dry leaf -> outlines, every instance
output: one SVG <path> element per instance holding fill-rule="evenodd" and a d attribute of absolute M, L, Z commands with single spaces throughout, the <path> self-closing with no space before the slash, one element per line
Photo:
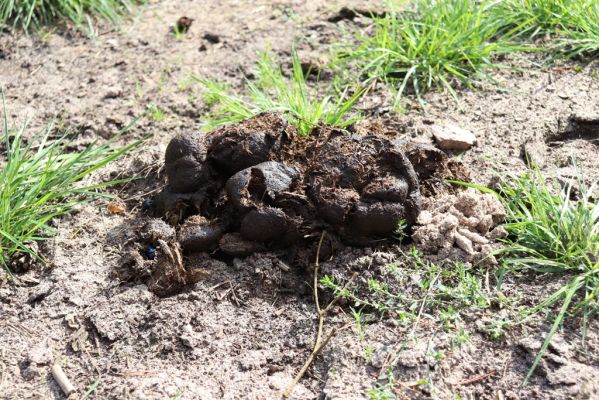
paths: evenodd
<path fill-rule="evenodd" d="M 109 203 L 107 207 L 108 211 L 112 214 L 121 214 L 125 213 L 126 209 L 126 207 L 124 203 L 121 199 L 118 198 L 114 201 Z"/>

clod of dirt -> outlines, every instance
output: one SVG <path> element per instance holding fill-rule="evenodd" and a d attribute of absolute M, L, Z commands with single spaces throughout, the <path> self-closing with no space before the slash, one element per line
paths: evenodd
<path fill-rule="evenodd" d="M 123 93 L 123 91 L 122 87 L 118 86 L 112 86 L 107 88 L 104 95 L 104 99 L 113 99 L 117 98 L 122 97 Z"/>
<path fill-rule="evenodd" d="M 542 140 L 530 138 L 523 143 L 521 152 L 523 160 L 530 166 L 533 167 L 535 166 L 541 168 L 545 166 L 547 159 L 547 146 Z"/>
<path fill-rule="evenodd" d="M 136 331 L 148 313 L 148 305 L 157 298 L 156 296 L 149 292 L 146 286 L 142 285 L 138 285 L 113 296 L 109 301 L 101 302 L 87 312 L 87 316 L 94 327 L 100 336 L 110 341 L 114 341 L 133 337 L 137 337 Z"/>
<path fill-rule="evenodd" d="M 466 261 L 480 261 L 484 259 L 492 264 L 496 262 L 490 253 L 498 247 L 492 240 L 506 236 L 505 230 L 497 226 L 505 216 L 505 211 L 500 201 L 491 194 L 478 192 L 471 188 L 454 194 L 446 194 L 426 199 L 423 211 L 419 215 L 412 237 L 418 247 L 432 256 L 433 261 L 450 259 Z"/>
<path fill-rule="evenodd" d="M 187 33 L 191 26 L 194 20 L 193 18 L 189 18 L 185 16 L 181 16 L 178 20 L 176 24 L 176 32 L 181 33 Z"/>
<path fill-rule="evenodd" d="M 468 180 L 466 172 L 460 164 L 433 147 L 417 146 L 375 135 L 358 135 L 331 128 L 320 128 L 309 138 L 298 138 L 296 129 L 276 114 L 266 113 L 232 126 L 221 127 L 206 135 L 188 134 L 175 137 L 168 146 L 164 157 L 169 186 L 153 199 L 153 215 L 163 220 L 150 220 L 141 230 L 138 241 L 131 246 L 124 259 L 124 280 L 136 276 L 145 280 L 150 290 L 161 296 L 172 294 L 202 276 L 183 264 L 180 249 L 188 256 L 199 253 L 216 253 L 233 257 L 244 257 L 259 251 L 283 249 L 292 260 L 299 261 L 313 249 L 313 242 L 323 230 L 328 231 L 331 243 L 341 241 L 347 245 L 364 246 L 379 244 L 392 238 L 400 222 L 408 228 L 415 224 L 422 207 L 422 195 L 445 195 L 456 192 L 444 180 L 449 179 Z M 464 217 L 469 211 L 451 203 L 458 215 L 451 229 L 451 244 L 434 242 L 434 233 L 421 230 L 419 236 L 424 245 L 450 247 L 455 243 L 469 254 L 477 252 L 489 229 L 489 209 L 481 206 L 480 214 Z M 469 196 L 458 199 L 478 210 Z M 478 218 L 475 226 L 471 226 L 473 218 Z"/>
<path fill-rule="evenodd" d="M 220 42 L 220 36 L 214 33 L 210 32 L 205 32 L 205 35 L 204 33 L 203 38 L 212 44 L 216 44 Z"/>
<path fill-rule="evenodd" d="M 311 80 L 315 81 L 319 79 L 327 80 L 332 76 L 326 68 L 327 63 L 320 59 L 315 57 L 302 56 L 302 60 L 300 65 L 304 76 Z"/>
<path fill-rule="evenodd" d="M 162 220 L 160 219 L 151 219 L 144 225 L 140 231 L 140 238 L 149 244 L 157 244 L 158 240 L 171 241 L 175 238 L 175 229 Z"/>
<path fill-rule="evenodd" d="M 21 376 L 28 381 L 39 378 L 45 370 L 45 366 L 49 365 L 53 361 L 54 357 L 52 351 L 47 342 L 43 342 L 35 346 L 29 350 L 26 357 L 20 362 Z"/>
<path fill-rule="evenodd" d="M 10 54 L 9 52 L 9 48 L 3 47 L 1 44 L 0 46 L 0 60 L 9 59 Z M 1 27 L 0 29 L 1 31 Z"/>
<path fill-rule="evenodd" d="M 24 243 L 32 253 L 28 253 L 20 251 L 13 254 L 10 259 L 8 267 L 9 271 L 12 271 L 18 273 L 23 273 L 42 266 L 42 264 L 40 261 L 35 255 L 39 254 L 39 247 L 38 242 L 33 241 L 29 242 Z"/>
<path fill-rule="evenodd" d="M 588 365 L 578 362 L 575 355 L 576 352 L 572 345 L 568 344 L 561 335 L 556 334 L 552 339 L 543 357 L 538 365 L 539 374 L 542 375 L 549 385 L 563 388 L 568 394 L 567 398 L 588 399 L 594 398 L 599 391 L 599 372 L 594 368 Z M 528 337 L 519 341 L 518 345 L 520 349 L 526 355 L 527 363 L 531 363 L 540 350 L 542 345 L 542 340 Z"/>

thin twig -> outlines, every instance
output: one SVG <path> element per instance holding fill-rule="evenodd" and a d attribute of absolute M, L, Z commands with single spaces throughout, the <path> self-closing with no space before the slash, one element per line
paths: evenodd
<path fill-rule="evenodd" d="M 341 330 L 346 329 L 349 325 L 345 326 L 338 330 L 333 328 L 324 339 L 322 338 L 323 334 L 324 322 L 325 317 L 328 312 L 338 300 L 339 296 L 335 297 L 323 310 L 320 306 L 318 294 L 318 280 L 320 253 L 325 233 L 323 230 L 318 244 L 315 263 L 313 283 L 313 293 L 318 319 L 318 326 L 315 343 L 312 352 L 302 367 L 293 380 L 285 390 L 282 395 L 283 398 L 289 398 L 295 386 L 306 372 L 309 367 L 321 351 L 336 334 Z M 345 290 L 357 275 L 355 272 L 354 274 L 344 287 Z"/>
<path fill-rule="evenodd" d="M 415 394 L 419 394 L 419 393 L 413 386 L 415 385 L 410 385 L 398 380 L 399 381 L 396 381 L 395 385 L 401 386 L 401 387 L 410 391 L 414 393 Z"/>
<path fill-rule="evenodd" d="M 479 382 L 488 378 L 496 374 L 497 370 L 493 370 L 488 373 L 487 373 L 459 382 L 459 385 L 468 385 L 470 384 Z"/>
<path fill-rule="evenodd" d="M 305 373 L 307 369 L 314 359 L 317 354 L 317 350 L 319 350 L 323 327 L 323 317 L 319 303 L 317 286 L 318 284 L 318 277 L 320 253 L 325 233 L 323 230 L 317 247 L 313 283 L 313 295 L 318 317 L 319 318 L 316 338 L 313 350 L 301 369 L 290 384 L 285 390 L 282 395 L 283 398 L 288 398 L 291 394 L 295 386 Z"/>

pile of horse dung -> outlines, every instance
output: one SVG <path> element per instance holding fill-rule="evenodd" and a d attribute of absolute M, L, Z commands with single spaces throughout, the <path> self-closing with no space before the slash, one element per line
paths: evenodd
<path fill-rule="evenodd" d="M 179 292 L 184 286 L 198 281 L 208 272 L 199 265 L 186 265 L 184 256 L 196 253 L 206 253 L 222 259 L 247 256 L 255 252 L 274 251 L 293 264 L 305 264 L 313 252 L 316 239 L 325 231 L 330 242 L 329 253 L 334 252 L 335 246 L 377 246 L 393 240 L 397 233 L 429 248 L 435 240 L 446 239 L 440 247 L 461 249 L 470 257 L 490 241 L 485 236 L 498 236 L 492 230 L 502 218 L 502 206 L 482 195 L 468 196 L 470 215 L 464 217 L 464 209 L 449 203 L 441 212 L 462 211 L 450 221 L 435 216 L 435 199 L 450 196 L 458 202 L 464 200 L 463 189 L 446 183 L 446 179 L 468 180 L 468 174 L 463 166 L 438 149 L 378 135 L 359 135 L 329 127 L 319 127 L 308 137 L 299 137 L 296 129 L 277 114 L 265 113 L 234 125 L 221 127 L 207 134 L 191 133 L 174 137 L 166 148 L 165 169 L 169 184 L 155 198 L 144 203 L 145 209 L 137 218 L 134 239 L 126 248 L 120 276 L 123 280 L 143 280 L 154 293 L 164 296 Z M 435 220 L 441 227 L 434 230 Z"/>

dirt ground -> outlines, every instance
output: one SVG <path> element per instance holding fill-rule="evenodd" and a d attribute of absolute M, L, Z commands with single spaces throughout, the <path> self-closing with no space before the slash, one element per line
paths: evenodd
<path fill-rule="evenodd" d="M 56 124 L 82 132 L 73 143 L 73 148 L 110 137 L 153 105 L 164 111 L 164 120 L 143 117 L 127 132 L 125 141 L 151 134 L 140 150 L 93 178 L 137 175 L 143 178 L 118 190 L 127 205 L 126 214 L 109 214 L 105 203 L 88 204 L 73 215 L 58 221 L 59 236 L 42 246 L 51 266 L 16 276 L 17 282 L 0 281 L 0 399 L 64 399 L 48 367 L 56 359 L 79 390 L 72 398 L 127 399 L 276 399 L 291 381 L 311 352 L 317 323 L 311 289 L 311 276 L 305 269 L 288 267 L 277 253 L 260 253 L 226 262 L 208 258 L 194 260 L 211 274 L 177 295 L 160 299 L 140 283 L 121 283 L 116 276 L 124 245 L 130 238 L 142 201 L 166 184 L 162 167 L 165 148 L 174 135 L 200 129 L 200 116 L 207 108 L 189 74 L 219 78 L 240 86 L 243 71 L 249 72 L 257 52 L 269 44 L 274 54 L 285 57 L 296 40 L 302 56 L 319 57 L 329 43 L 348 38 L 342 31 L 367 27 L 366 18 L 329 22 L 343 6 L 374 7 L 366 1 L 211 1 L 167 0 L 149 6 L 120 31 L 101 25 L 98 38 L 51 32 L 38 37 L 0 33 L 0 84 L 5 89 L 9 118 L 17 124 L 29 116 L 34 130 L 56 117 Z M 599 399 L 599 320 L 591 318 L 583 346 L 580 320 L 571 320 L 558 334 L 528 386 L 520 386 L 549 326 L 536 320 L 508 331 L 503 340 L 491 341 L 479 322 L 499 317 L 503 311 L 491 308 L 464 316 L 471 341 L 457 350 L 423 318 L 415 327 L 404 327 L 390 319 L 374 319 L 359 333 L 345 307 L 335 307 L 326 328 L 350 326 L 333 338 L 293 392 L 296 399 L 363 399 L 375 384 L 387 353 L 399 354 L 394 371 L 400 398 L 479 399 Z M 565 180 L 577 174 L 570 161 L 573 156 L 589 182 L 599 180 L 598 136 L 573 134 L 572 116 L 596 115 L 599 109 L 599 63 L 567 63 L 548 68 L 530 66 L 530 58 L 509 62 L 526 68 L 509 68 L 495 75 L 500 86 L 485 84 L 476 91 L 461 91 L 461 108 L 448 94 L 429 93 L 426 113 L 414 103 L 407 104 L 405 114 L 390 113 L 388 96 L 383 89 L 371 92 L 359 105 L 368 118 L 356 130 L 382 124 L 387 134 L 433 144 L 431 125 L 451 123 L 474 132 L 478 144 L 458 156 L 471 170 L 475 183 L 490 184 L 495 170 L 524 171 L 524 151 L 547 172 Z M 362 282 L 398 258 L 398 248 L 389 245 L 370 248 L 343 248 L 322 263 L 322 271 L 346 276 L 349 270 L 367 271 Z M 504 282 L 503 295 L 533 306 L 559 284 L 556 278 L 510 277 Z M 195 19 L 189 32 L 177 40 L 168 29 L 183 15 Z M 432 360 L 429 348 L 445 350 L 445 359 Z"/>

